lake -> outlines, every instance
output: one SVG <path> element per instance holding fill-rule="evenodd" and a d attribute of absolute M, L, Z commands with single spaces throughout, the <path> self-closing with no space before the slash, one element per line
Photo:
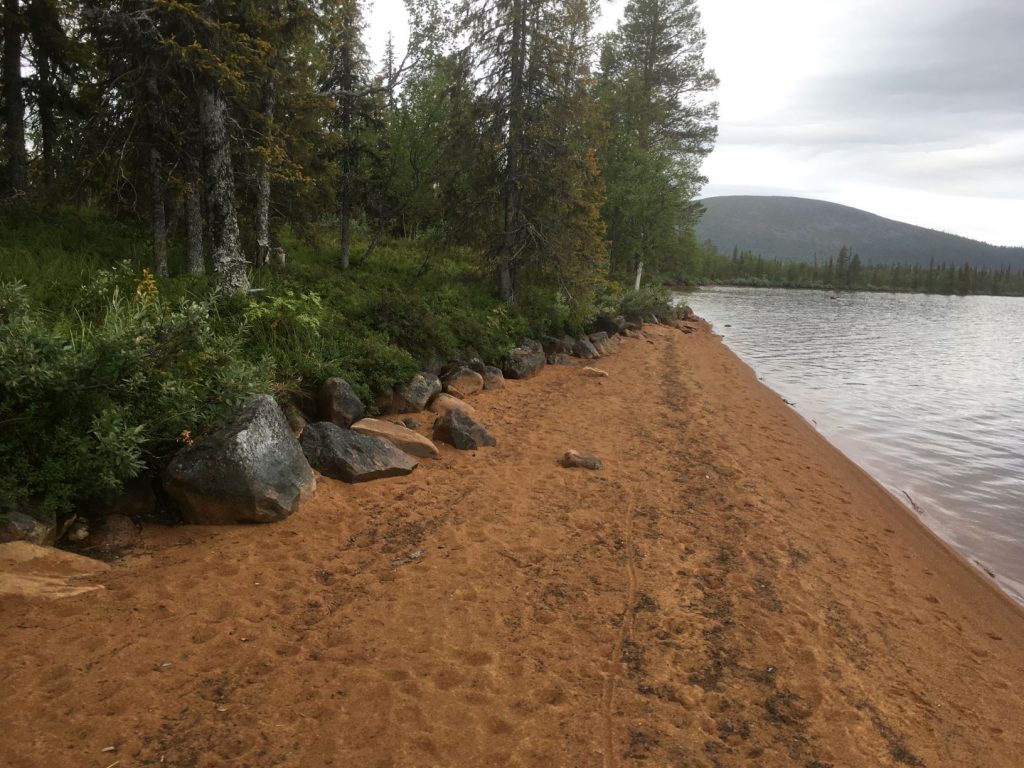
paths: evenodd
<path fill-rule="evenodd" d="M 909 498 L 926 524 L 997 581 L 1013 597 L 1024 604 L 1024 298 L 848 293 L 779 289 L 709 288 L 682 296 L 768 386 L 788 400 L 833 443 L 907 504 Z"/>

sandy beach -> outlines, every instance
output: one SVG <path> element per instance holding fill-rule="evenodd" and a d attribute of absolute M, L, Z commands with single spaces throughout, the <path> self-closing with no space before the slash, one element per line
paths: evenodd
<path fill-rule="evenodd" d="M 546 367 L 536 378 L 475 396 L 471 403 L 498 440 L 498 448 L 464 453 L 447 447 L 408 477 L 352 486 L 320 477 L 315 499 L 282 523 L 257 528 L 146 528 L 142 543 L 102 572 L 72 582 L 102 588 L 62 598 L 0 595 L 0 766 L 12 768 L 113 768 L 504 766 L 798 766 L 802 768 L 900 766 L 1018 768 L 1024 764 L 1024 612 L 922 526 L 912 513 L 834 448 L 771 391 L 706 328 L 694 334 L 648 326 L 648 340 L 624 340 L 617 354 L 595 362 L 609 377 L 587 378 L 581 367 Z M 563 469 L 557 461 L 569 448 L 600 456 L 604 470 Z"/>

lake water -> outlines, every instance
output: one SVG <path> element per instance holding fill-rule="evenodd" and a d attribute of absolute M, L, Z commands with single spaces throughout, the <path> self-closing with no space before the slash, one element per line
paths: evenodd
<path fill-rule="evenodd" d="M 1009 594 L 1024 604 L 1024 299 L 826 292 L 778 289 L 710 288 L 683 295 L 685 300 L 769 386 L 784 397 L 826 437 L 906 503 L 909 495 L 925 522 L 974 563 L 990 573 Z"/>

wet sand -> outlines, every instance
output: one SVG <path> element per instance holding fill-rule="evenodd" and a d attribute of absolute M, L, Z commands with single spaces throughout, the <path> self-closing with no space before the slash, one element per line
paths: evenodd
<path fill-rule="evenodd" d="M 910 512 L 815 432 L 712 335 L 658 328 L 597 363 L 610 377 L 586 378 L 579 363 L 472 398 L 479 417 L 498 438 L 498 448 L 464 454 L 448 448 L 406 478 L 352 486 L 322 478 L 313 502 L 284 522 L 265 527 L 146 529 L 142 544 L 110 568 L 76 582 L 105 588 L 56 600 L 24 594 L 0 597 L 0 766 L 21 767 L 392 766 L 948 766 L 1024 766 L 1024 613 L 925 529 Z M 570 448 L 602 457 L 604 471 L 566 470 L 556 462 Z"/>

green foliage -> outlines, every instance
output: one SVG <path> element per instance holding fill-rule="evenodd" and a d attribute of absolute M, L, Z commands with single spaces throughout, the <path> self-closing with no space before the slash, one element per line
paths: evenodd
<path fill-rule="evenodd" d="M 101 271 L 82 293 L 93 298 L 105 294 L 105 306 L 93 306 L 94 317 L 70 313 L 63 315 L 33 306 L 22 283 L 0 284 L 0 421 L 5 427 L 0 446 L 0 463 L 6 470 L 0 482 L 0 507 L 38 495 L 43 498 L 42 512 L 48 516 L 64 512 L 75 502 L 116 488 L 139 472 L 145 464 L 162 462 L 176 447 L 181 434 L 200 434 L 248 395 L 269 389 L 266 360 L 245 355 L 238 336 L 218 333 L 216 300 L 163 302 L 151 280 L 143 280 L 132 294 L 120 289 L 117 271 Z"/>

